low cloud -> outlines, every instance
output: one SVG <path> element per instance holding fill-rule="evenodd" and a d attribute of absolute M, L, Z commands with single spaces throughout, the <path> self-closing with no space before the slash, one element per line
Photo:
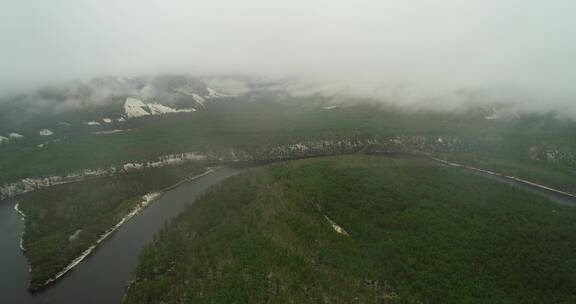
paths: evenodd
<path fill-rule="evenodd" d="M 573 32 L 576 22 L 572 15 L 576 8 L 575 1 L 559 0 L 554 2 L 509 0 L 458 0 L 434 1 L 430 0 L 350 1 L 304 0 L 280 1 L 250 0 L 149 1 L 123 0 L 115 1 L 77 0 L 36 1 L 6 0 L 0 4 L 0 17 L 4 21 L 0 31 L 0 94 L 5 95 L 49 84 L 61 84 L 76 79 L 87 79 L 102 75 L 125 76 L 167 74 L 217 75 L 226 74 L 245 74 L 276 78 L 285 77 L 305 79 L 308 85 L 290 84 L 294 94 L 310 91 L 382 100 L 401 107 L 454 110 L 472 103 L 508 102 L 530 111 L 554 111 L 576 115 L 573 105 L 576 95 L 576 62 L 573 58 L 576 48 Z M 114 95 L 106 91 L 92 94 Z"/>

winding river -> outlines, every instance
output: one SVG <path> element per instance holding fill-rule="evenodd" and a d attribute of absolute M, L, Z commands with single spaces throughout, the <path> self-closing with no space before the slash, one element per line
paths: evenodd
<path fill-rule="evenodd" d="M 173 189 L 168 191 L 147 208 L 130 220 L 82 262 L 55 284 L 36 294 L 31 294 L 27 291 L 28 267 L 25 257 L 19 248 L 20 237 L 25 225 L 20 216 L 14 209 L 15 200 L 8 200 L 0 202 L 0 303 L 20 304 L 37 303 L 55 303 L 59 304 L 74 303 L 93 304 L 112 303 L 120 303 L 137 261 L 139 255 L 144 246 L 152 240 L 155 233 L 163 226 L 165 222 L 183 211 L 185 207 L 208 188 L 237 173 L 237 170 L 226 167 L 222 167 L 209 174 L 189 182 L 184 183 Z"/>
<path fill-rule="evenodd" d="M 94 304 L 109 303 L 120 303 L 138 259 L 140 253 L 144 246 L 150 242 L 155 234 L 167 221 L 183 211 L 185 207 L 207 189 L 239 171 L 228 167 L 221 168 L 196 180 L 184 183 L 173 189 L 168 191 L 156 201 L 121 227 L 116 233 L 74 269 L 55 284 L 36 294 L 30 294 L 27 290 L 27 262 L 19 247 L 20 237 L 24 227 L 21 217 L 14 209 L 15 200 L 0 201 L 0 302 L 21 304 L 36 303 L 55 303 L 62 304 L 73 303 Z M 503 177 L 467 169 L 484 176 L 546 197 L 555 203 L 576 206 L 576 198 Z M 410 157 L 422 158 L 417 156 Z"/>

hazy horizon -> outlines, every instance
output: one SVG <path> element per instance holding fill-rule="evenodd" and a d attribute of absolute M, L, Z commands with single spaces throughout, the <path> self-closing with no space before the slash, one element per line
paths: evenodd
<path fill-rule="evenodd" d="M 320 85 L 318 90 L 346 87 L 352 94 L 381 98 L 398 104 L 415 105 L 426 102 L 443 109 L 460 105 L 457 95 L 464 91 L 483 91 L 490 101 L 501 100 L 524 104 L 529 108 L 574 113 L 576 62 L 571 58 L 576 50 L 576 41 L 572 36 L 576 21 L 572 16 L 576 3 L 564 1 L 530 3 L 514 0 L 456 1 L 329 1 L 267 1 L 259 0 L 237 1 L 104 1 L 88 0 L 30 1 L 2 0 L 0 5 L 2 48 L 0 52 L 0 95 L 51 84 L 103 75 L 201 74 L 244 74 L 271 77 L 299 77 Z"/>

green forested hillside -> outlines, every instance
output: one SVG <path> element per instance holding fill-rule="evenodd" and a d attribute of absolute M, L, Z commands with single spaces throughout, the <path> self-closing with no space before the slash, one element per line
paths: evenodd
<path fill-rule="evenodd" d="M 522 173 L 533 172 L 530 167 L 537 167 L 546 182 L 548 173 L 557 171 L 557 167 L 573 169 L 562 173 L 562 178 L 567 179 L 576 177 L 573 170 L 576 165 L 576 124 L 540 116 L 528 117 L 514 121 L 494 121 L 467 114 L 427 113 L 407 113 L 382 106 L 362 104 L 328 110 L 313 105 L 319 101 L 313 98 L 291 99 L 283 103 L 262 98 L 252 102 L 238 100 L 209 103 L 200 111 L 169 116 L 134 119 L 107 126 L 49 126 L 56 134 L 50 137 L 37 136 L 36 128 L 29 131 L 36 134 L 22 132 L 27 138 L 0 145 L 0 184 L 17 181 L 23 178 L 65 174 L 81 169 L 115 166 L 128 162 L 153 160 L 162 155 L 192 151 L 203 152 L 224 149 L 235 149 L 249 152 L 262 147 L 298 143 L 308 140 L 340 139 L 352 136 L 377 139 L 384 143 L 397 137 L 459 138 L 468 149 L 454 149 L 447 157 L 457 157 L 469 163 L 481 159 L 497 168 L 515 170 Z M 548 149 L 572 153 L 573 161 L 561 161 L 558 165 L 551 164 L 544 159 L 535 159 L 530 150 L 537 146 L 544 155 Z M 126 131 L 107 135 L 96 135 L 93 131 L 121 129 Z M 565 188 L 576 189 L 576 184 Z M 45 143 L 52 140 L 61 140 L 57 142 Z"/>
<path fill-rule="evenodd" d="M 44 282 L 59 272 L 75 258 L 95 243 L 101 235 L 116 224 L 142 201 L 142 195 L 154 192 L 173 185 L 186 178 L 204 171 L 202 164 L 189 164 L 185 165 L 139 170 L 121 174 L 115 176 L 94 178 L 81 182 L 59 185 L 25 194 L 19 200 L 20 209 L 26 214 L 26 223 L 23 243 L 30 266 L 30 288 L 35 289 L 41 287 Z"/>
<path fill-rule="evenodd" d="M 124 303 L 466 303 L 575 303 L 576 296 L 576 209 L 558 205 L 538 196 L 456 168 L 439 166 L 422 160 L 361 156 L 347 156 L 293 161 L 250 170 L 226 181 L 206 195 L 159 233 L 153 243 L 143 252 L 132 284 L 127 293 Z M 333 223 L 344 229 L 339 234 Z"/>

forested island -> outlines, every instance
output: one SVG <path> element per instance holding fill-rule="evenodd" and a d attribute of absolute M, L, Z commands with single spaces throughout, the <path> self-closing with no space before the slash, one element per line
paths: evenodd
<path fill-rule="evenodd" d="M 90 253 L 94 246 L 114 231 L 116 227 L 148 204 L 164 189 L 206 171 L 200 162 L 186 165 L 157 168 L 148 168 L 111 176 L 93 178 L 80 182 L 59 185 L 31 192 L 19 197 L 17 208 L 25 217 L 26 223 L 21 245 L 30 264 L 30 278 L 29 287 L 32 291 L 41 288 L 57 279 L 78 262 L 77 258 Z"/>

